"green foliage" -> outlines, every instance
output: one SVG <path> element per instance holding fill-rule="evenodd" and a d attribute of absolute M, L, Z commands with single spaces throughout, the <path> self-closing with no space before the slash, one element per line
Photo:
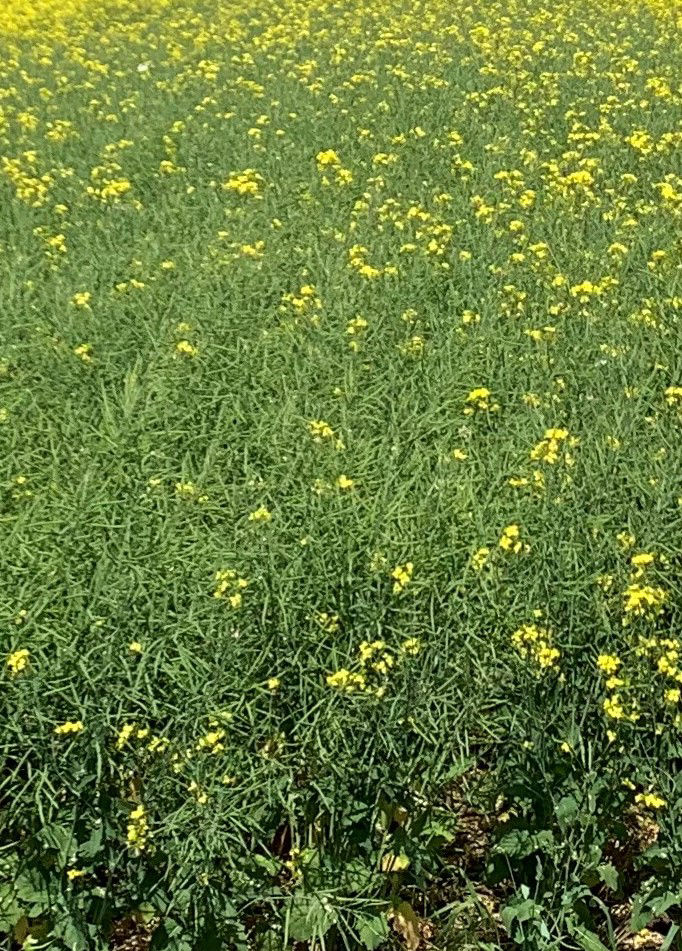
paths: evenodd
<path fill-rule="evenodd" d="M 151 951 L 422 948 L 616 951 L 629 936 L 675 948 L 682 906 L 682 663 L 680 570 L 682 377 L 679 340 L 682 183 L 679 1 L 633 0 L 592 5 L 414 0 L 235 0 L 7 0 L 0 14 L 0 559 L 3 636 L 0 678 L 0 934 L 23 947 L 105 951 L 131 934 Z"/>

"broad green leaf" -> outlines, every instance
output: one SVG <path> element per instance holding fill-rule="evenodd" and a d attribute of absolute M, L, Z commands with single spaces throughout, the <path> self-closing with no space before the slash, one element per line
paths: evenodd
<path fill-rule="evenodd" d="M 289 936 L 297 941 L 307 941 L 321 938 L 336 921 L 337 917 L 333 908 L 316 895 L 295 895 L 289 905 L 287 920 L 287 928 Z"/>
<path fill-rule="evenodd" d="M 573 932 L 573 936 L 583 951 L 610 951 L 595 934 L 579 929 Z"/>
<path fill-rule="evenodd" d="M 358 937 L 361 944 L 369 951 L 373 951 L 381 945 L 389 936 L 389 929 L 387 917 L 383 914 L 359 919 L 357 927 Z"/>
<path fill-rule="evenodd" d="M 600 879 L 607 887 L 613 891 L 617 891 L 619 886 L 619 878 L 618 873 L 614 866 L 610 863 L 605 863 L 598 866 L 597 869 Z"/>

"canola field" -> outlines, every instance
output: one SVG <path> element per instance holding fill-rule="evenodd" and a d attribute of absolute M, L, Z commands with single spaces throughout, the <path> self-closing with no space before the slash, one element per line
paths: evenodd
<path fill-rule="evenodd" d="M 0 937 L 9 948 L 333 951 L 374 948 L 589 951 L 679 948 L 682 907 L 682 6 L 679 0 L 606 0 L 598 5 L 523 0 L 5 0 L 0 10 L 0 436 L 1 444 Z"/>

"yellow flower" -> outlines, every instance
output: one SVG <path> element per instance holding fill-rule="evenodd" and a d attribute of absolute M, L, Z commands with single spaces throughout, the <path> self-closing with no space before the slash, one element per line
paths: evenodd
<path fill-rule="evenodd" d="M 393 593 L 398 594 L 405 590 L 411 580 L 413 572 L 413 562 L 408 562 L 403 565 L 396 565 L 390 576 L 394 579 Z"/>
<path fill-rule="evenodd" d="M 325 439 L 333 439 L 335 435 L 334 431 L 328 422 L 321 420 L 311 420 L 308 424 L 309 431 L 315 442 L 320 442 Z"/>
<path fill-rule="evenodd" d="M 186 339 L 182 339 L 176 343 L 175 348 L 176 354 L 184 357 L 193 358 L 199 355 L 199 350 Z"/>
<path fill-rule="evenodd" d="M 15 651 L 8 655 L 6 662 L 7 667 L 11 676 L 16 676 L 28 668 L 30 659 L 30 654 L 28 649 L 23 648 Z"/>
<path fill-rule="evenodd" d="M 419 653 L 422 648 L 422 644 L 420 639 L 416 637 L 412 637 L 404 640 L 401 646 L 401 651 L 406 654 L 413 656 Z"/>
<path fill-rule="evenodd" d="M 504 528 L 498 543 L 500 548 L 504 551 L 515 554 L 530 551 L 529 546 L 521 541 L 520 532 L 520 527 L 516 524 L 511 524 Z"/>
<path fill-rule="evenodd" d="M 331 149 L 317 152 L 316 159 L 317 165 L 323 168 L 330 166 L 340 165 L 340 161 L 339 157 L 335 151 Z"/>
<path fill-rule="evenodd" d="M 253 522 L 269 522 L 272 518 L 272 513 L 264 506 L 260 506 L 259 508 L 251 512 L 248 517 L 248 521 Z"/>
<path fill-rule="evenodd" d="M 409 340 L 398 345 L 400 352 L 405 355 L 414 357 L 418 356 L 423 352 L 425 343 L 423 338 L 419 335 L 413 335 Z"/>
<path fill-rule="evenodd" d="M 266 682 L 267 689 L 273 692 L 279 689 L 281 685 L 281 679 L 278 677 L 269 677 Z"/>
<path fill-rule="evenodd" d="M 59 725 L 55 726 L 54 731 L 55 735 L 65 735 L 78 733 L 84 730 L 84 726 L 81 720 L 76 721 L 66 721 Z"/>
<path fill-rule="evenodd" d="M 622 662 L 616 655 L 600 654 L 596 661 L 598 669 L 603 673 L 610 675 L 614 674 L 622 663 Z"/>
<path fill-rule="evenodd" d="M 620 531 L 616 537 L 619 543 L 624 550 L 631 548 L 635 545 L 636 540 L 635 536 L 631 533 L 627 531 Z"/>
<path fill-rule="evenodd" d="M 671 406 L 682 404 L 682 386 L 670 386 L 666 388 L 664 395 L 666 402 Z"/>
<path fill-rule="evenodd" d="M 175 485 L 175 492 L 178 497 L 189 500 L 197 496 L 199 491 L 193 482 L 177 482 Z"/>
<path fill-rule="evenodd" d="M 358 649 L 359 659 L 361 663 L 367 663 L 373 657 L 375 653 L 383 650 L 387 646 L 383 640 L 378 640 L 371 642 L 363 640 L 360 644 Z"/>
<path fill-rule="evenodd" d="M 491 391 L 485 387 L 479 387 L 470 391 L 465 400 L 464 414 L 470 415 L 476 412 L 486 413 L 499 411 L 500 407 L 498 403 L 491 398 Z"/>
<path fill-rule="evenodd" d="M 512 644 L 523 658 L 527 658 L 535 663 L 541 672 L 555 666 L 561 655 L 559 649 L 553 646 L 550 629 L 532 624 L 525 624 L 514 632 L 511 638 Z"/>
<path fill-rule="evenodd" d="M 91 345 L 87 343 L 83 343 L 74 348 L 73 353 L 85 363 L 92 363 L 92 349 Z"/>
<path fill-rule="evenodd" d="M 129 651 L 134 654 L 141 654 L 143 650 L 142 644 L 138 641 L 131 641 L 128 646 Z"/>
<path fill-rule="evenodd" d="M 127 830 L 127 843 L 129 847 L 139 852 L 144 850 L 147 844 L 149 833 L 148 822 L 145 807 L 141 804 L 130 812 Z"/>
<path fill-rule="evenodd" d="M 235 571 L 231 569 L 222 569 L 216 572 L 215 577 L 216 586 L 213 595 L 214 598 L 219 599 L 227 598 L 231 606 L 236 609 L 242 605 L 243 598 L 241 593 L 248 587 L 249 581 L 242 577 L 238 577 Z"/>
<path fill-rule="evenodd" d="M 559 428 L 550 428 L 545 431 L 544 438 L 538 443 L 533 448 L 530 453 L 531 460 L 543 462 L 552 465 L 558 461 L 562 445 L 568 438 L 569 434 L 568 430 Z"/>
<path fill-rule="evenodd" d="M 76 308 L 83 309 L 90 309 L 90 302 L 92 298 L 92 294 L 88 290 L 83 292 L 78 292 L 73 295 L 71 302 Z"/>
<path fill-rule="evenodd" d="M 625 615 L 624 623 L 628 620 L 628 616 L 641 617 L 652 619 L 661 613 L 667 597 L 666 591 L 659 587 L 653 587 L 649 585 L 641 586 L 633 582 L 626 589 L 623 596 L 623 607 Z"/>
<path fill-rule="evenodd" d="M 325 612 L 317 612 L 312 618 L 319 625 L 321 629 L 328 633 L 335 633 L 338 629 L 340 620 L 338 614 Z"/>
<path fill-rule="evenodd" d="M 125 747 L 130 739 L 134 738 L 137 732 L 137 724 L 133 722 L 124 724 L 117 733 L 116 740 L 116 749 L 120 751 Z"/>
<path fill-rule="evenodd" d="M 471 557 L 470 561 L 472 568 L 476 571 L 481 571 L 488 562 L 490 554 L 490 549 L 484 546 L 478 549 Z"/>
<path fill-rule="evenodd" d="M 197 741 L 196 748 L 199 751 L 207 751 L 214 754 L 224 751 L 225 747 L 223 741 L 226 735 L 225 730 L 220 728 L 208 732 Z"/>
<path fill-rule="evenodd" d="M 617 693 L 604 699 L 603 704 L 603 710 L 608 717 L 618 720 L 625 718 L 625 712 L 620 699 L 620 697 Z"/>
<path fill-rule="evenodd" d="M 644 806 L 649 809 L 656 810 L 664 808 L 667 804 L 663 798 L 653 793 L 640 793 L 635 796 L 635 802 Z"/>
<path fill-rule="evenodd" d="M 341 692 L 346 693 L 352 693 L 365 690 L 365 677 L 361 674 L 354 673 L 345 668 L 342 668 L 334 673 L 327 675 L 326 681 L 328 686 Z"/>
<path fill-rule="evenodd" d="M 253 169 L 249 168 L 241 172 L 233 172 L 227 180 L 223 183 L 222 188 L 227 191 L 231 191 L 235 192 L 239 195 L 259 198 L 262 197 L 260 193 L 263 183 L 263 177 Z"/>
<path fill-rule="evenodd" d="M 344 474 L 341 474 L 337 479 L 337 485 L 339 489 L 344 490 L 348 490 L 353 488 L 354 484 L 354 480 L 350 478 Z"/>

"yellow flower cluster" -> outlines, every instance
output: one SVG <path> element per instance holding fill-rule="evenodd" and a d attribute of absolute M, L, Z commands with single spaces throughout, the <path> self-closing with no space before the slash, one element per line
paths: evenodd
<path fill-rule="evenodd" d="M 30 658 L 30 653 L 28 649 L 24 648 L 15 651 L 9 654 L 6 660 L 6 666 L 11 676 L 16 676 L 28 669 Z"/>
<path fill-rule="evenodd" d="M 189 481 L 185 482 L 176 482 L 174 487 L 176 497 L 185 501 L 196 501 L 202 504 L 208 501 L 208 496 L 201 491 L 194 483 Z"/>
<path fill-rule="evenodd" d="M 643 585 L 633 582 L 628 585 L 623 594 L 623 609 L 624 613 L 623 624 L 630 623 L 633 618 L 642 618 L 648 620 L 653 620 L 662 613 L 667 597 L 667 592 L 660 586 Z"/>
<path fill-rule="evenodd" d="M 483 546 L 474 552 L 470 559 L 470 563 L 475 572 L 481 572 L 485 566 L 489 564 L 491 552 L 489 547 Z"/>
<path fill-rule="evenodd" d="M 635 796 L 635 802 L 642 805 L 646 808 L 653 810 L 658 810 L 663 809 L 667 805 L 665 799 L 654 793 L 640 793 Z"/>
<path fill-rule="evenodd" d="M 150 833 L 146 810 L 144 806 L 140 804 L 129 813 L 126 838 L 128 847 L 139 853 L 143 851 L 147 848 Z"/>
<path fill-rule="evenodd" d="M 54 733 L 60 736 L 64 736 L 78 733 L 84 730 L 84 723 L 80 720 L 75 721 L 67 721 L 54 727 Z"/>
<path fill-rule="evenodd" d="M 264 183 L 264 179 L 258 172 L 251 168 L 247 168 L 241 172 L 232 172 L 227 180 L 223 183 L 222 188 L 227 191 L 231 191 L 241 196 L 248 196 L 258 198 L 262 197 L 262 188 Z"/>
<path fill-rule="evenodd" d="M 345 446 L 342 438 L 338 435 L 327 421 L 320 419 L 308 421 L 308 430 L 314 442 L 319 443 L 328 442 L 338 450 L 343 450 Z"/>
<path fill-rule="evenodd" d="M 316 159 L 318 170 L 322 175 L 321 180 L 324 185 L 330 185 L 332 182 L 327 173 L 332 171 L 334 175 L 334 182 L 341 186 L 350 184 L 353 180 L 353 176 L 351 171 L 343 167 L 340 158 L 334 150 L 328 149 L 317 153 Z"/>
<path fill-rule="evenodd" d="M 470 391 L 465 400 L 464 415 L 471 415 L 478 413 L 490 413 L 500 411 L 500 404 L 493 398 L 490 390 L 486 387 L 479 387 Z"/>
<path fill-rule="evenodd" d="M 326 676 L 327 685 L 341 693 L 349 694 L 360 693 L 380 699 L 385 696 L 389 686 L 391 674 L 398 663 L 408 657 L 415 657 L 422 650 L 422 643 L 419 638 L 412 637 L 404 639 L 397 651 L 391 648 L 384 640 L 362 641 L 359 646 L 357 654 L 357 669 L 342 668 Z"/>
<path fill-rule="evenodd" d="M 323 612 L 318 612 L 313 616 L 313 620 L 318 624 L 321 629 L 327 633 L 334 633 L 339 629 L 340 619 L 337 613 Z"/>
<path fill-rule="evenodd" d="M 238 576 L 235 570 L 229 569 L 221 569 L 214 574 L 216 585 L 213 594 L 214 599 L 227 599 L 232 608 L 238 608 L 242 606 L 243 600 L 243 591 L 247 588 L 249 583 L 246 578 Z"/>
<path fill-rule="evenodd" d="M 670 406 L 682 408 L 682 386 L 670 385 L 672 386 L 667 387 L 664 394 L 666 403 Z"/>
<path fill-rule="evenodd" d="M 208 752 L 212 754 L 217 754 L 225 750 L 224 740 L 226 736 L 226 731 L 222 728 L 216 728 L 208 732 L 199 738 L 196 745 L 197 751 L 201 751 Z"/>
<path fill-rule="evenodd" d="M 316 286 L 312 284 L 303 284 L 297 293 L 289 292 L 282 295 L 279 311 L 290 319 L 283 326 L 295 329 L 303 319 L 313 326 L 319 326 L 321 319 L 322 299 L 318 296 Z"/>
<path fill-rule="evenodd" d="M 530 452 L 530 457 L 532 461 L 541 462 L 548 465 L 553 465 L 558 462 L 562 452 L 564 456 L 564 461 L 567 465 L 571 465 L 571 457 L 564 450 L 564 445 L 569 439 L 569 434 L 568 430 L 561 428 L 550 428 L 545 431 L 543 439 L 534 446 Z M 569 444 L 575 444 L 575 441 L 570 440 Z"/>
<path fill-rule="evenodd" d="M 397 564 L 391 573 L 394 582 L 393 587 L 393 594 L 399 594 L 403 593 L 411 581 L 413 573 L 414 566 L 412 562 L 407 562 L 404 564 Z"/>
<path fill-rule="evenodd" d="M 498 542 L 499 548 L 508 553 L 515 554 L 528 553 L 530 550 L 530 546 L 522 541 L 521 536 L 521 530 L 518 524 L 510 524 L 504 528 Z"/>
<path fill-rule="evenodd" d="M 141 727 L 135 722 L 125 722 L 116 733 L 115 749 L 120 752 L 135 742 L 144 744 L 143 748 L 149 752 L 158 754 L 164 752 L 170 744 L 170 740 L 166 737 L 153 734 L 148 727 Z"/>
<path fill-rule="evenodd" d="M 195 358 L 199 353 L 198 348 L 192 344 L 186 339 L 180 339 L 175 346 L 175 352 L 178 356 L 190 358 Z"/>
<path fill-rule="evenodd" d="M 559 649 L 554 646 L 551 631 L 547 628 L 532 624 L 524 624 L 512 634 L 511 639 L 512 644 L 523 658 L 530 660 L 540 673 L 556 666 L 561 655 Z"/>

